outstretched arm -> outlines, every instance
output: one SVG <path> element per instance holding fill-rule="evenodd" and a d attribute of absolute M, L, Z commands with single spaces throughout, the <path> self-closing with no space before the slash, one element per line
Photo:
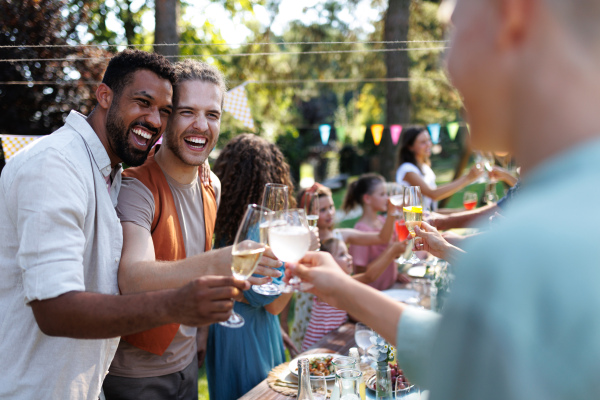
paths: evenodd
<path fill-rule="evenodd" d="M 432 188 L 425 182 L 421 176 L 414 172 L 407 172 L 404 178 L 411 186 L 420 186 L 422 194 L 436 201 L 446 198 L 457 192 L 468 185 L 482 175 L 483 170 L 479 170 L 474 165 L 469 171 L 467 175 L 464 175 L 457 179 L 449 183 L 440 186 L 436 188 Z"/>
<path fill-rule="evenodd" d="M 376 280 L 386 269 L 392 261 L 400 256 L 406 249 L 408 240 L 401 242 L 396 242 L 392 243 L 376 258 L 367 265 L 365 271 L 353 275 L 352 277 L 357 281 L 368 284 Z"/>

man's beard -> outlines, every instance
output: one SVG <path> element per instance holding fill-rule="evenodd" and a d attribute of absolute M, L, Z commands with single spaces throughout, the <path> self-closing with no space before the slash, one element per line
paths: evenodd
<path fill-rule="evenodd" d="M 146 150 L 140 150 L 131 145 L 128 139 L 130 130 L 137 125 L 142 126 L 155 133 L 157 130 L 143 123 L 134 123 L 127 129 L 118 112 L 118 103 L 113 103 L 108 111 L 106 128 L 109 145 L 114 153 L 128 166 L 139 166 L 144 163 L 152 147 L 150 144 Z"/>

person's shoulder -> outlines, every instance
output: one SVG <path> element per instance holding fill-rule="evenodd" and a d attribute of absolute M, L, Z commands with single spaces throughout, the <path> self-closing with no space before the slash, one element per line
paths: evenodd
<path fill-rule="evenodd" d="M 122 178 L 121 187 L 119 194 L 119 199 L 123 196 L 130 196 L 133 194 L 142 195 L 145 197 L 153 199 L 153 195 L 151 191 L 141 181 L 136 178 L 123 176 Z"/>
<path fill-rule="evenodd" d="M 421 174 L 421 172 L 417 166 L 412 163 L 408 162 L 403 162 L 398 169 L 398 172 L 401 173 L 415 172 L 416 173 Z"/>

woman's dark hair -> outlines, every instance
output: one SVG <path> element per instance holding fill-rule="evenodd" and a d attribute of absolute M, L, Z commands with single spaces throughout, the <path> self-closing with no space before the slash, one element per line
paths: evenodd
<path fill-rule="evenodd" d="M 416 158 L 414 154 L 410 149 L 413 145 L 417 137 L 423 132 L 428 132 L 426 127 L 422 126 L 416 126 L 405 129 L 402 133 L 401 136 L 401 144 L 399 150 L 398 156 L 399 162 L 399 166 L 407 162 L 414 164 L 418 169 L 422 172 L 417 162 Z"/>
<path fill-rule="evenodd" d="M 176 83 L 177 78 L 173 64 L 168 59 L 161 55 L 138 50 L 126 49 L 112 57 L 103 76 L 102 83 L 106 84 L 114 92 L 116 97 L 119 97 L 122 89 L 130 83 L 135 72 L 139 70 L 149 70 L 164 79 L 169 81 L 172 85 Z"/>
<path fill-rule="evenodd" d="M 373 173 L 360 175 L 360 177 L 349 185 L 342 205 L 342 210 L 346 212 L 346 213 L 352 210 L 359 205 L 363 205 L 363 196 L 366 194 L 371 194 L 378 184 L 385 183 L 385 179 L 381 175 Z"/>
<path fill-rule="evenodd" d="M 261 204 L 265 183 L 277 183 L 287 185 L 290 194 L 289 201 L 289 208 L 295 207 L 295 200 L 292 195 L 294 188 L 289 171 L 289 167 L 285 160 L 283 155 L 277 146 L 254 134 L 241 134 L 230 141 L 221 152 L 214 165 L 213 171 L 221 181 L 221 200 L 218 210 L 215 228 L 215 243 L 220 247 L 233 244 L 238 227 L 248 204 Z"/>

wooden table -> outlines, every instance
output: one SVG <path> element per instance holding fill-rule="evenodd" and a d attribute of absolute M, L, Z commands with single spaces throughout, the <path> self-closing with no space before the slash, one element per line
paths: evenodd
<path fill-rule="evenodd" d="M 355 324 L 348 322 L 336 330 L 329 333 L 319 341 L 309 350 L 300 355 L 306 355 L 318 353 L 336 353 L 346 355 L 351 347 L 356 347 L 354 336 Z M 282 400 L 293 399 L 296 397 L 290 397 L 277 392 L 271 389 L 265 379 L 250 391 L 240 398 L 240 400 Z"/>

